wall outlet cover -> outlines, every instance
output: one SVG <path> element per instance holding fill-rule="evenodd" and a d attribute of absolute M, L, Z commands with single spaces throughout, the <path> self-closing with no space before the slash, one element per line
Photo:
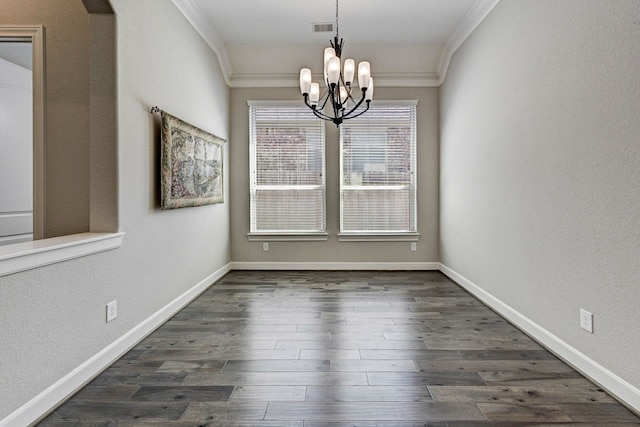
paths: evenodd
<path fill-rule="evenodd" d="M 593 333 L 593 314 L 583 309 L 580 309 L 580 327 L 586 330 L 591 333 Z"/>
<path fill-rule="evenodd" d="M 106 321 L 107 323 L 113 321 L 117 316 L 117 301 L 115 300 L 107 304 L 106 311 Z"/>

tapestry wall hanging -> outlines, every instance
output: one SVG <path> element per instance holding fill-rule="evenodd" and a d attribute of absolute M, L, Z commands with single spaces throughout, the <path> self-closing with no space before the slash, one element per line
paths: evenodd
<path fill-rule="evenodd" d="M 161 207 L 165 209 L 199 206 L 223 202 L 223 145 L 225 140 L 202 130 L 163 111 L 155 110 L 161 113 L 162 128 Z"/>

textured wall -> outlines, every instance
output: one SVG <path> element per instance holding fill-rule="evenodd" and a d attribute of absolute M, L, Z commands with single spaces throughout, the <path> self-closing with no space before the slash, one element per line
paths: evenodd
<path fill-rule="evenodd" d="M 338 242 L 340 206 L 339 201 L 339 134 L 334 124 L 326 123 L 326 209 L 327 231 L 330 235 L 328 241 L 302 242 L 270 242 L 270 252 L 262 252 L 262 242 L 249 242 L 246 237 L 250 227 L 249 180 L 249 131 L 248 100 L 301 100 L 299 90 L 292 88 L 278 89 L 231 89 L 231 189 L 233 196 L 231 201 L 232 221 L 232 258 L 234 262 L 372 262 L 433 262 L 438 260 L 438 90 L 434 88 L 376 88 L 375 99 L 417 99 L 418 131 L 417 151 L 418 159 L 418 230 L 421 235 L 415 252 L 410 251 L 410 242 Z"/>
<path fill-rule="evenodd" d="M 149 113 L 149 106 L 156 105 L 206 130 L 227 139 L 229 93 L 215 56 L 170 0 L 113 0 L 117 25 L 119 229 L 126 233 L 123 244 L 119 249 L 0 278 L 0 397 L 0 416 L 1 420 L 209 275 L 230 262 L 229 203 L 161 212 L 159 206 L 159 119 Z M 64 4 L 70 3 L 82 5 L 80 1 L 38 0 L 38 4 L 51 15 L 50 19 L 65 21 L 70 26 L 74 22 Z M 115 298 L 118 302 L 118 319 L 105 324 L 105 305 Z M 16 16 L 13 23 L 38 24 L 41 20 L 40 14 Z M 2 18 L 7 20 L 5 4 L 3 0 Z"/>
<path fill-rule="evenodd" d="M 502 0 L 454 56 L 441 95 L 441 251 L 443 263 L 589 357 L 638 388 L 640 383 L 637 356 L 640 352 L 638 335 L 640 292 L 640 121 L 637 116 L 640 109 L 640 2 L 633 0 L 596 1 Z M 579 308 L 595 313 L 595 331 L 593 335 L 579 328 Z"/>

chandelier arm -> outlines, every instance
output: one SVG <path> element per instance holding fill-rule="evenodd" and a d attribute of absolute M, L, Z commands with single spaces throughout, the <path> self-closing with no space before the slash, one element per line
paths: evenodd
<path fill-rule="evenodd" d="M 339 94 L 337 94 L 338 90 L 337 91 L 338 85 L 335 85 L 330 88 L 329 93 L 331 97 L 331 102 L 334 114 L 334 116 L 336 119 L 343 116 L 340 113 L 340 112 L 342 105 L 337 102 L 336 101 L 336 97 L 337 95 L 339 101 Z"/>
<path fill-rule="evenodd" d="M 354 107 L 350 109 L 349 113 L 344 114 L 344 117 L 347 118 L 358 117 L 356 116 L 350 116 L 365 100 L 365 93 L 363 93 L 362 97 L 359 99 Z M 350 97 L 353 101 L 355 104 L 356 100 L 351 97 Z M 367 102 L 367 110 L 368 108 L 369 102 L 368 104 Z M 359 115 L 363 113 L 358 114 Z"/>
<path fill-rule="evenodd" d="M 323 111 L 316 108 L 313 109 L 314 114 L 317 117 L 321 118 L 328 121 L 332 121 L 333 119 L 334 118 L 324 113 Z"/>
<path fill-rule="evenodd" d="M 346 119 L 352 119 L 358 117 L 363 114 L 369 109 L 370 105 L 370 101 L 367 101 L 366 104 L 366 108 L 357 114 L 351 116 L 350 114 L 358 107 L 355 107 L 346 115 L 343 117 Z"/>
<path fill-rule="evenodd" d="M 322 109 L 318 109 L 317 106 L 315 106 L 311 105 L 308 101 L 308 96 L 307 94 L 304 98 L 305 105 L 312 111 L 315 116 L 321 119 L 328 121 L 334 121 L 333 117 L 327 115 L 322 112 Z"/>
<path fill-rule="evenodd" d="M 327 121 L 331 121 L 334 119 L 329 116 L 326 115 L 319 110 L 315 109 L 312 109 L 313 114 L 317 117 L 323 120 Z"/>
<path fill-rule="evenodd" d="M 326 89 L 321 98 L 322 102 L 319 109 L 323 111 L 329 99 L 329 89 Z"/>

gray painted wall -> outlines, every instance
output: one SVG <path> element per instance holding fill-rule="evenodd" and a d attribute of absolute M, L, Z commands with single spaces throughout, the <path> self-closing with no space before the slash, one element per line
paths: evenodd
<path fill-rule="evenodd" d="M 0 278 L 0 397 L 0 421 L 11 413 L 212 273 L 230 262 L 229 203 L 168 211 L 159 210 L 159 119 L 149 113 L 149 107 L 155 105 L 223 138 L 228 138 L 229 92 L 215 56 L 170 0 L 113 0 L 117 24 L 119 230 L 126 232 L 123 245 L 119 249 Z M 12 19 L 12 24 L 36 24 L 44 22 L 46 26 L 47 59 L 55 65 L 48 67 L 47 86 L 74 82 L 81 92 L 88 79 L 74 80 L 76 63 L 71 52 L 61 53 L 61 58 L 54 57 L 62 45 L 78 35 L 56 30 L 55 21 L 71 31 L 77 23 L 86 29 L 87 15 L 79 1 L 41 0 L 27 2 L 21 0 L 13 2 L 3 1 L 2 20 Z M 48 107 L 48 127 L 64 129 L 73 128 L 75 118 L 81 128 L 89 125 L 88 111 L 76 115 L 73 104 L 76 94 L 59 89 Z M 118 302 L 118 319 L 105 324 L 105 305 L 115 298 Z M 69 143 L 89 145 L 88 139 L 71 130 Z M 79 197 L 76 205 L 70 207 L 88 212 L 86 201 Z M 18 13 L 7 12 L 8 2 L 20 5 Z M 29 11 L 28 3 L 35 8 L 35 2 L 43 11 Z M 227 196 L 229 178 L 225 177 Z"/>
<path fill-rule="evenodd" d="M 415 252 L 410 251 L 410 242 L 339 242 L 337 238 L 340 211 L 339 200 L 339 133 L 332 123 L 326 123 L 326 163 L 327 179 L 326 208 L 327 230 L 330 235 L 328 241 L 304 242 L 270 242 L 270 252 L 262 252 L 262 242 L 248 241 L 247 236 L 250 227 L 249 182 L 249 131 L 248 100 L 296 100 L 302 102 L 299 90 L 294 88 L 280 88 L 268 89 L 244 88 L 231 90 L 231 188 L 231 217 L 232 258 L 234 262 L 343 262 L 347 263 L 386 262 L 438 262 L 438 88 L 376 88 L 375 100 L 392 99 L 417 99 L 418 133 L 417 148 L 418 162 L 418 231 L 421 235 Z"/>
<path fill-rule="evenodd" d="M 640 66 L 640 3 L 634 0 L 597 1 L 563 0 L 510 0 L 501 2 L 454 55 L 441 95 L 441 262 L 636 387 L 640 387 L 640 371 L 638 367 L 640 310 L 640 142 L 640 81 L 637 77 Z M 595 334 L 591 334 L 579 328 L 579 308 L 595 313 Z"/>

